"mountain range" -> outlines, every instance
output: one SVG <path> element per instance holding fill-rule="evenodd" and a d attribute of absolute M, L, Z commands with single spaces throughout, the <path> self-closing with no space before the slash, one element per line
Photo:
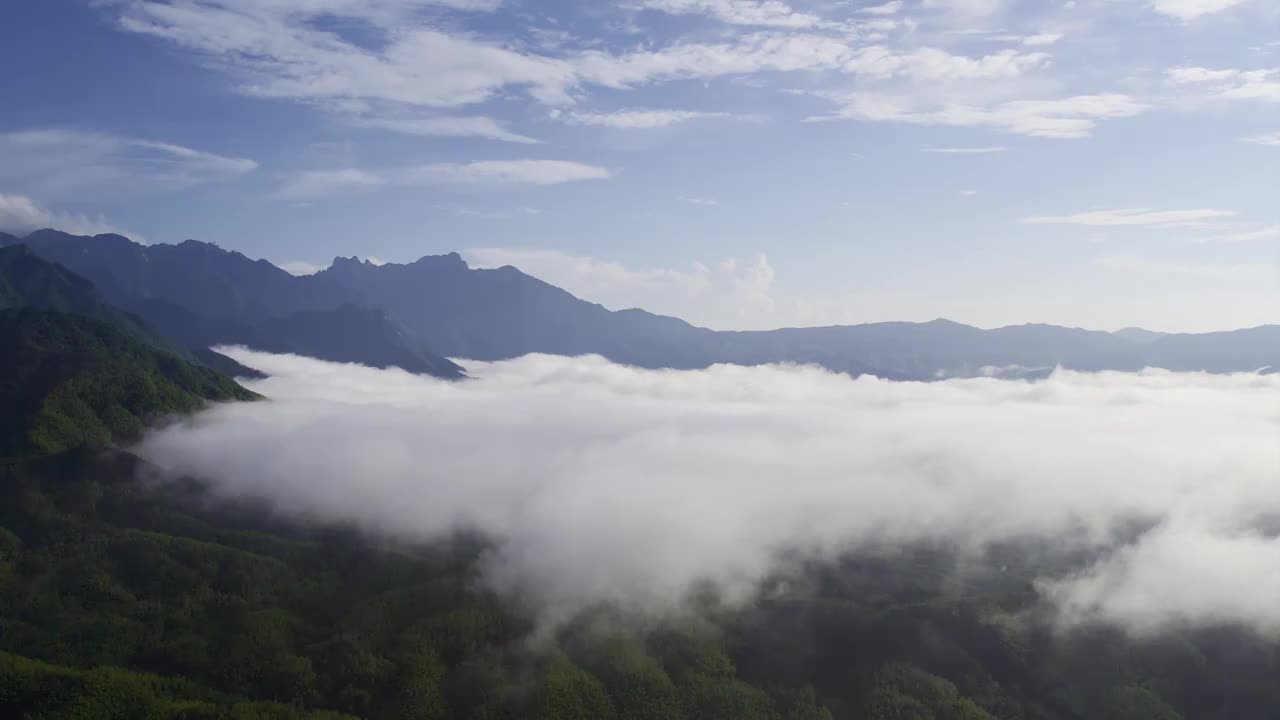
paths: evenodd
<path fill-rule="evenodd" d="M 376 265 L 356 258 L 336 258 L 330 267 L 312 276 L 294 276 L 273 264 L 192 239 L 175 245 L 141 245 L 119 235 L 77 236 L 44 229 L 23 237 L 0 237 L 0 244 L 26 244 L 34 253 L 90 280 L 113 306 L 133 314 L 186 348 L 204 348 L 218 344 L 244 344 L 262 349 L 457 378 L 463 370 L 446 357 L 496 361 L 536 352 L 565 355 L 598 354 L 616 362 L 651 368 L 697 369 L 720 363 L 751 365 L 785 362 L 816 364 L 838 372 L 911 380 L 988 375 L 1026 377 L 1061 367 L 1084 371 L 1135 371 L 1149 366 L 1181 371 L 1246 372 L 1280 366 L 1280 325 L 1219 333 L 1168 335 L 1132 328 L 1113 333 L 1045 325 L 1025 325 L 986 330 L 940 319 L 929 323 L 885 323 L 748 332 L 715 331 L 637 309 L 609 310 L 513 268 L 473 269 L 457 253 L 424 257 L 412 263 Z"/>

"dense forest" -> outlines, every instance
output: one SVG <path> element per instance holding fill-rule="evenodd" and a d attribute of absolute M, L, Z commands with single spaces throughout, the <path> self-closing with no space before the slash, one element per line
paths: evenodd
<path fill-rule="evenodd" d="M 256 396 L 220 373 L 146 342 L 118 326 L 67 313 L 26 307 L 0 310 L 0 365 L 5 371 L 0 383 L 0 456 L 54 453 L 139 439 L 146 422 L 169 414 L 198 410 L 206 401 L 250 400 Z"/>
<path fill-rule="evenodd" d="M 611 607 L 596 607 L 545 633 L 536 632 L 538 618 L 515 603 L 486 591 L 478 580 L 488 545 L 474 536 L 413 547 L 366 537 L 346 528 L 288 523 L 255 506 L 213 502 L 196 482 L 153 484 L 128 453 L 84 450 L 6 463 L 0 471 L 0 715 L 35 718 L 408 718 L 686 720 L 973 720 L 1274 718 L 1280 705 L 1280 646 L 1238 630 L 1191 632 L 1138 642 L 1103 627 L 1061 634 L 1035 620 L 1035 596 L 1018 569 L 957 583 L 952 557 L 937 549 L 890 550 L 798 570 L 771 584 L 747 606 L 725 607 L 708 587 L 678 616 L 637 618 Z"/>

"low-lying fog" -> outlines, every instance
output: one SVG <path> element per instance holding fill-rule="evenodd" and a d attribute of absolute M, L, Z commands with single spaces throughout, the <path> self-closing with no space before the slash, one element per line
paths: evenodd
<path fill-rule="evenodd" d="M 165 470 L 206 478 L 224 495 L 266 498 L 285 512 L 358 523 L 370 530 L 419 541 L 474 527 L 500 540 L 488 578 L 498 587 L 560 610 L 599 600 L 618 600 L 648 608 L 670 607 L 701 579 L 715 580 L 733 597 L 777 568 L 780 553 L 811 552 L 823 557 L 877 543 L 931 541 L 977 551 L 993 541 L 1035 539 L 1098 550 L 1096 563 L 1074 576 L 1041 578 L 1040 591 L 1070 620 L 1103 620 L 1150 632 L 1172 623 L 1242 622 L 1270 632 L 1280 626 L 1280 375 L 1213 376 L 1152 371 L 1139 374 L 1061 372 L 1035 384 L 982 378 L 924 384 L 855 379 L 808 367 L 715 367 L 702 371 L 646 371 L 598 359 L 533 356 L 502 363 L 465 363 L 475 380 L 453 383 L 384 370 L 223 347 L 222 351 L 272 377 L 246 384 L 273 400 L 216 407 L 149 435 L 139 452 Z M 1137 536 L 1113 532 L 1134 522 L 1152 528 Z"/>

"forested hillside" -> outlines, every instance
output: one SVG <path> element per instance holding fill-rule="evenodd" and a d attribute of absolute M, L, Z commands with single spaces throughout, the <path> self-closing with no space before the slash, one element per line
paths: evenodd
<path fill-rule="evenodd" d="M 12 718 L 382 718 L 558 720 L 1171 720 L 1179 718 L 1264 719 L 1280 712 L 1280 646 L 1237 629 L 1189 632 L 1139 642 L 1102 627 L 1061 634 L 1037 620 L 1029 568 L 1007 553 L 1005 571 L 955 583 L 953 558 L 938 549 L 920 548 L 851 557 L 836 565 L 810 567 L 773 583 L 746 607 L 725 607 L 710 588 L 691 601 L 689 613 L 641 620 L 616 608 L 599 607 L 549 631 L 517 603 L 484 590 L 478 580 L 488 545 L 480 538 L 458 536 L 451 542 L 417 546 L 380 541 L 340 527 L 287 524 L 252 506 L 209 503 L 196 483 L 150 486 L 137 480 L 137 461 L 129 455 L 79 452 L 0 466 L 0 714 Z"/>
<path fill-rule="evenodd" d="M 138 440 L 146 423 L 169 414 L 192 412 L 210 401 L 247 400 L 256 397 L 228 377 L 146 343 L 129 331 L 82 316 L 33 308 L 0 309 L 0 368 L 5 369 L 0 389 L 0 457 L 34 454 L 51 454 L 84 447 L 103 447 L 115 442 L 130 442 Z"/>

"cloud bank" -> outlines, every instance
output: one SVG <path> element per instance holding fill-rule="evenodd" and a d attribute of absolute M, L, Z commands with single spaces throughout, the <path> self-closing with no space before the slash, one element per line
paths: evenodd
<path fill-rule="evenodd" d="M 104 217 L 71 212 L 55 211 L 38 204 L 28 196 L 0 192 L 0 232 L 6 232 L 21 236 L 37 230 L 49 228 L 80 235 L 92 235 L 111 233 L 126 235 L 139 242 L 146 242 L 137 234 L 123 231 L 108 223 Z"/>
<path fill-rule="evenodd" d="M 229 348 L 223 351 L 272 377 L 248 384 L 272 402 L 220 406 L 151 434 L 138 451 L 166 471 L 205 477 L 225 496 L 266 498 L 285 513 L 354 522 L 373 531 L 413 540 L 438 538 L 460 528 L 479 529 L 498 539 L 487 580 L 550 611 L 569 612 L 596 601 L 615 601 L 648 609 L 673 608 L 695 583 L 712 579 L 732 597 L 746 597 L 787 552 L 825 557 L 885 543 L 938 542 L 976 551 L 995 541 L 1045 540 L 1063 548 L 1095 550 L 1094 562 L 1073 576 L 1040 578 L 1041 592 L 1071 620 L 1103 620 L 1144 632 L 1176 623 L 1207 625 L 1231 621 L 1279 632 L 1280 541 L 1269 530 L 1280 513 L 1279 376 L 1060 372 L 1038 383 L 977 379 L 925 384 L 849 378 L 814 368 L 717 366 L 704 371 L 647 371 L 596 359 L 532 356 L 501 363 L 466 363 L 475 380 L 455 384 L 407 374 Z M 1117 531 L 1136 522 L 1150 530 L 1117 544 Z"/>

